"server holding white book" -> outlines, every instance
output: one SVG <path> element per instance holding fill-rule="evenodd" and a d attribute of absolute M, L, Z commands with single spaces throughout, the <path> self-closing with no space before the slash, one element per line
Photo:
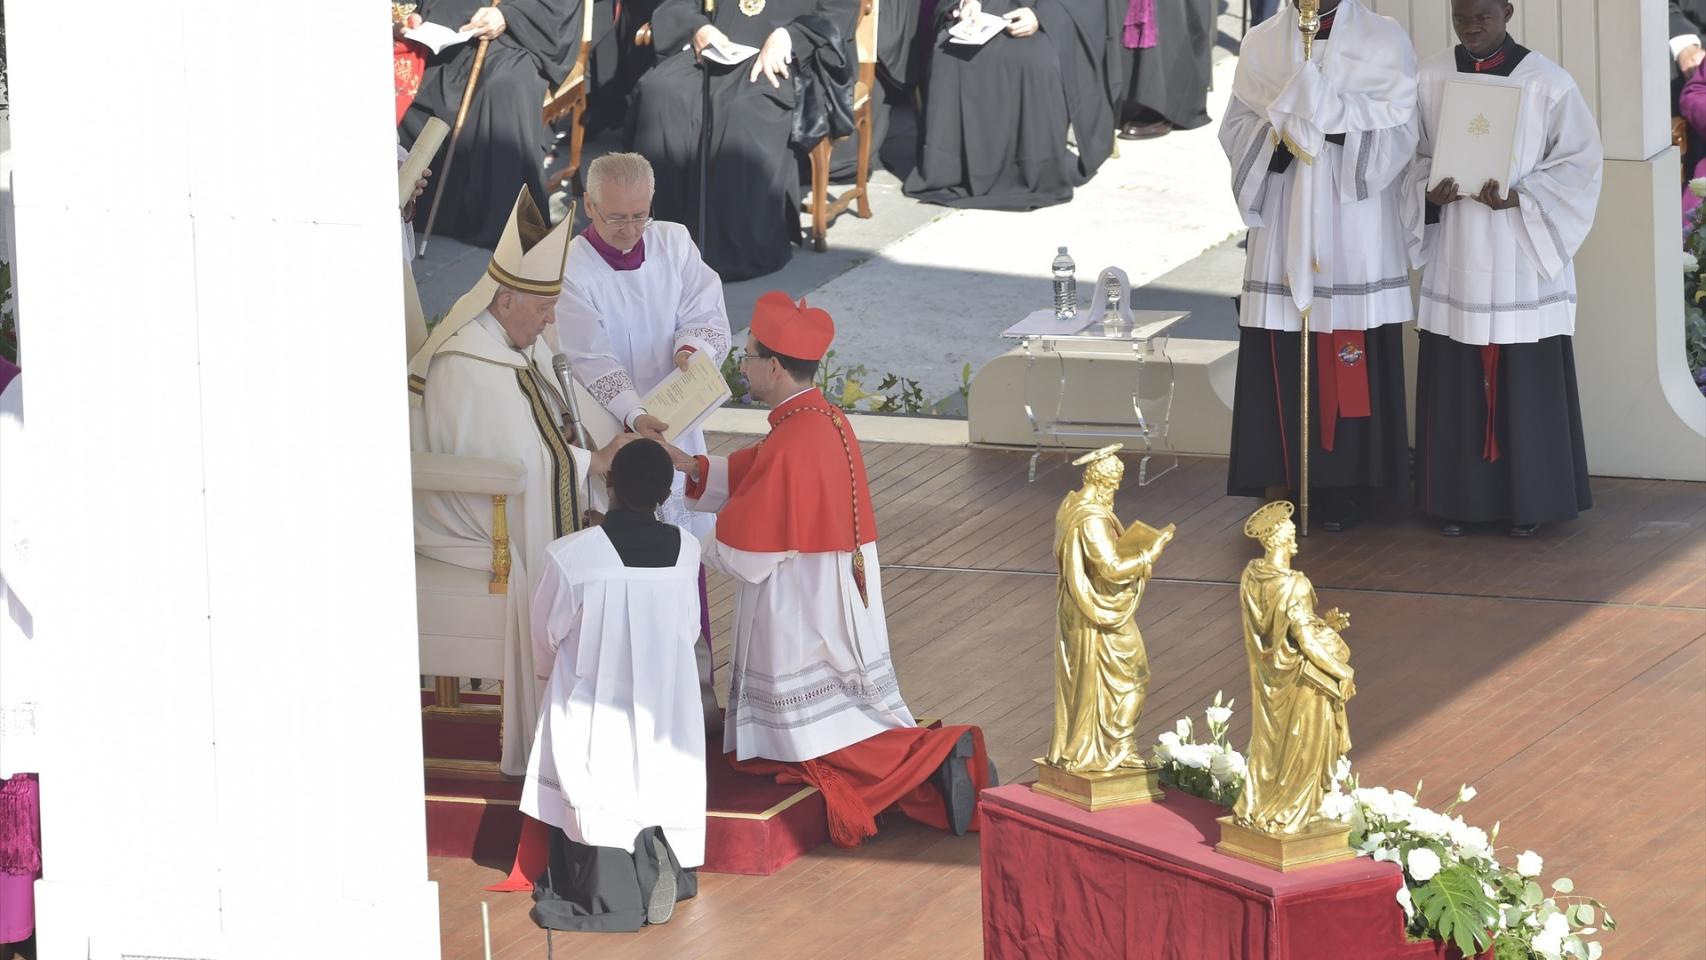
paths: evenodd
<path fill-rule="evenodd" d="M 1459 536 L 1469 524 L 1499 524 L 1518 537 L 1532 536 L 1541 524 L 1570 520 L 1591 506 L 1572 345 L 1578 303 L 1572 260 L 1592 224 L 1601 186 L 1603 153 L 1595 120 L 1570 74 L 1544 56 L 1521 46 L 1506 31 L 1514 7 L 1498 0 L 1451 0 L 1453 24 L 1461 44 L 1422 63 L 1418 79 L 1422 134 L 1416 160 L 1407 176 L 1412 262 L 1422 273 L 1416 407 L 1416 499 L 1419 510 L 1441 521 L 1444 535 Z"/>

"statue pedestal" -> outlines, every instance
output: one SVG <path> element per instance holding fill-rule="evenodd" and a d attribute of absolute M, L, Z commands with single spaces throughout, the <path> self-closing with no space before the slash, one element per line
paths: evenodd
<path fill-rule="evenodd" d="M 1306 830 L 1294 835 L 1270 835 L 1239 825 L 1230 816 L 1218 818 L 1220 838 L 1214 849 L 1224 854 L 1285 872 L 1353 859 L 1357 855 L 1348 845 L 1349 824 L 1332 821 L 1323 821 L 1312 825 Z"/>
<path fill-rule="evenodd" d="M 1124 768 L 1110 772 L 1075 773 L 1052 766 L 1043 758 L 1036 758 L 1039 781 L 1032 786 L 1033 790 L 1059 799 L 1090 812 L 1139 803 L 1147 803 L 1161 798 L 1164 794 L 1159 781 L 1160 768 Z"/>

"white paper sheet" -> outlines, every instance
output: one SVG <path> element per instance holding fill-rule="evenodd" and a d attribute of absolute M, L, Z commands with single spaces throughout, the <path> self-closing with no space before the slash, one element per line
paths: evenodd
<path fill-rule="evenodd" d="M 686 371 L 674 370 L 642 399 L 642 405 L 648 413 L 670 425 L 664 433 L 665 439 L 673 443 L 682 433 L 699 426 L 718 408 L 730 398 L 731 393 L 717 365 L 704 352 L 695 352 Z"/>
<path fill-rule="evenodd" d="M 702 54 L 707 60 L 726 66 L 732 66 L 741 63 L 759 53 L 759 48 L 729 41 L 721 43 L 714 43 L 706 47 Z"/>
<path fill-rule="evenodd" d="M 423 22 L 421 25 L 404 33 L 405 38 L 416 41 L 427 47 L 436 55 L 449 46 L 468 41 L 475 36 L 473 32 L 463 33 L 433 22 Z"/>
<path fill-rule="evenodd" d="M 977 15 L 960 21 L 948 30 L 950 42 L 971 45 L 982 45 L 1006 29 L 1008 23 L 1003 17 L 980 11 Z"/>
<path fill-rule="evenodd" d="M 1502 78 L 1465 76 L 1445 83 L 1431 169 L 1430 189 L 1448 177 L 1455 180 L 1461 195 L 1475 195 L 1489 179 L 1498 181 L 1502 190 L 1508 191 L 1514 157 L 1515 136 L 1520 122 L 1521 87 Z"/>

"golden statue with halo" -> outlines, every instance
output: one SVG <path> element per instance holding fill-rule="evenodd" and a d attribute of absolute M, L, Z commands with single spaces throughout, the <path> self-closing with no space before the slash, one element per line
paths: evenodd
<path fill-rule="evenodd" d="M 1239 582 L 1242 626 L 1251 677 L 1252 729 L 1246 756 L 1248 772 L 1232 817 L 1222 818 L 1220 851 L 1284 870 L 1352 857 L 1346 839 L 1349 825 L 1322 818 L 1318 812 L 1323 797 L 1331 790 L 1335 768 L 1350 747 L 1345 704 L 1356 692 L 1348 647 L 1339 633 L 1349 627 L 1349 616 L 1336 608 L 1317 616 L 1315 590 L 1307 577 L 1290 565 L 1297 548 L 1292 503 L 1281 501 L 1264 504 L 1247 520 L 1243 533 L 1260 542 L 1265 555 L 1249 562 Z"/>
<path fill-rule="evenodd" d="M 1136 736 L 1150 678 L 1146 651 L 1134 617 L 1157 558 L 1176 531 L 1172 524 L 1159 531 L 1139 521 L 1124 526 L 1113 513 L 1113 501 L 1124 475 L 1118 443 L 1079 457 L 1073 464 L 1085 466 L 1082 487 L 1066 495 L 1057 513 L 1053 548 L 1058 567 L 1054 729 L 1046 756 L 1038 759 L 1040 779 L 1036 789 L 1093 811 L 1159 797 L 1158 769 L 1143 762 Z"/>

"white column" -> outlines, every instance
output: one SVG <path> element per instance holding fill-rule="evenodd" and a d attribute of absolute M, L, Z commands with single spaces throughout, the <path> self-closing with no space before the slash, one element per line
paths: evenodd
<path fill-rule="evenodd" d="M 75 55 L 61 3 L 8 3 L 19 308 L 28 325 L 27 418 L 43 482 L 37 550 L 53 584 L 33 610 L 56 665 L 44 708 L 43 879 L 38 885 L 38 926 L 43 960 L 147 955 L 203 958 L 438 957 L 437 904 L 425 856 L 404 371 L 401 366 L 394 138 L 385 6 L 321 0 L 275 5 L 204 0 L 149 5 L 91 0 L 76 7 L 76 24 L 102 25 L 108 56 Z"/>

